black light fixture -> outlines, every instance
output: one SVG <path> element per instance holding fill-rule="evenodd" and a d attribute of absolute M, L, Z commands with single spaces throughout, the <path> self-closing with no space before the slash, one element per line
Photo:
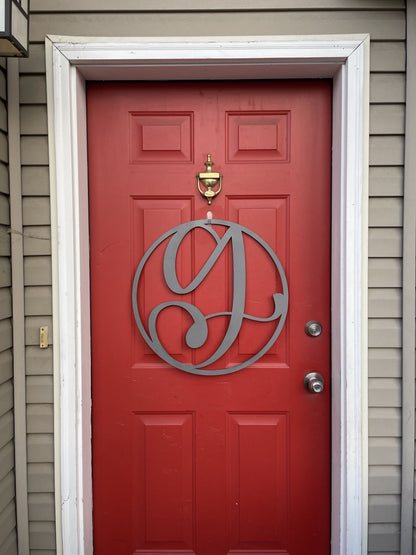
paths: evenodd
<path fill-rule="evenodd" d="M 0 56 L 21 56 L 28 57 L 29 31 L 29 0 L 0 0 Z"/>

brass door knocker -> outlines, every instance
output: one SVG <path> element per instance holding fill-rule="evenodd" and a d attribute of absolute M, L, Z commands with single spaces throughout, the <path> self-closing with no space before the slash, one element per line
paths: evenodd
<path fill-rule="evenodd" d="M 209 205 L 211 205 L 213 198 L 218 195 L 221 190 L 222 186 L 222 174 L 212 171 L 212 167 L 214 163 L 211 160 L 211 154 L 207 154 L 207 161 L 204 163 L 206 167 L 206 172 L 201 172 L 196 175 L 197 181 L 197 186 L 199 191 L 207 200 Z M 214 190 L 214 189 L 219 182 L 218 188 Z M 204 191 L 201 187 L 201 183 L 205 189 Z"/>

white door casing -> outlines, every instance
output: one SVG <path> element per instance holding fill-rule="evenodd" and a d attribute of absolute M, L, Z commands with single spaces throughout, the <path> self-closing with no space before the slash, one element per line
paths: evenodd
<path fill-rule="evenodd" d="M 92 523 L 91 421 L 88 206 L 88 192 L 85 84 L 87 80 L 147 80 L 333 78 L 332 256 L 332 534 L 331 555 L 361 555 L 367 552 L 367 252 L 369 41 L 368 35 L 326 36 L 153 38 L 91 38 L 50 36 L 46 38 L 46 46 L 53 269 L 53 329 L 55 402 L 55 449 L 57 552 L 66 555 L 89 555 L 93 554 Z"/>

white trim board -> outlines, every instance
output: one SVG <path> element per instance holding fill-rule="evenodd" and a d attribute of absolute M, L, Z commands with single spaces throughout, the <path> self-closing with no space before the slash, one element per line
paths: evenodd
<path fill-rule="evenodd" d="M 369 36 L 190 38 L 109 38 L 47 37 L 46 46 L 52 221 L 55 406 L 58 552 L 64 555 L 92 555 L 92 519 L 90 341 L 87 167 L 85 79 L 109 80 L 232 79 L 333 78 L 332 267 L 332 536 L 331 555 L 361 555 L 367 552 L 367 250 Z"/>

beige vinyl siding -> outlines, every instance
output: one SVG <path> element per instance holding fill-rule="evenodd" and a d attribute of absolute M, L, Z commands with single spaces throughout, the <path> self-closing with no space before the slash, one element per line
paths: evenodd
<path fill-rule="evenodd" d="M 48 163 L 44 41 L 45 35 L 110 36 L 272 35 L 371 33 L 370 121 L 369 302 L 369 523 L 368 553 L 392 555 L 400 551 L 401 425 L 401 357 L 402 213 L 405 94 L 405 0 L 247 0 L 213 0 L 209 3 L 201 0 L 121 0 L 117 3 L 104 0 L 32 0 L 30 32 L 31 43 L 30 58 L 20 61 L 22 176 L 24 229 L 27 387 L 28 401 L 28 440 L 31 550 L 53 554 L 54 521 L 51 507 L 53 490 L 52 347 L 42 352 L 37 346 L 39 325 L 51 325 L 51 279 Z"/>
<path fill-rule="evenodd" d="M 24 233 L 24 253 L 26 373 L 28 474 L 29 532 L 30 553 L 50 555 L 56 552 L 54 485 L 53 422 L 52 331 L 52 293 L 51 282 L 49 178 L 48 163 L 46 102 L 44 75 L 21 75 L 20 79 L 20 100 L 21 104 L 20 119 L 22 178 L 22 206 Z M 39 347 L 39 327 L 49 326 L 49 347 L 43 351 Z M 33 60 L 42 59 L 41 70 L 44 71 L 44 47 L 33 48 Z M 31 70 L 30 59 L 21 60 L 21 72 L 25 66 Z"/>
<path fill-rule="evenodd" d="M 369 156 L 370 164 L 369 237 L 369 449 L 369 505 L 368 510 L 369 528 L 368 553 L 400 553 L 401 485 L 401 404 L 402 400 L 401 381 L 402 252 L 404 135 L 405 101 L 405 44 L 402 40 L 390 43 L 381 41 L 371 43 L 370 110 L 370 133 Z"/>
<path fill-rule="evenodd" d="M 302 35 L 336 33 L 370 33 L 375 40 L 405 40 L 405 14 L 403 10 L 362 10 L 358 12 L 342 10 L 302 11 L 288 10 L 243 11 L 238 14 L 231 12 L 179 12 L 133 12 L 126 14 L 121 11 L 110 13 L 94 12 L 72 13 L 64 12 L 52 14 L 44 13 L 33 14 L 30 25 L 31 41 L 42 42 L 45 34 L 95 36 L 191 36 L 196 34 L 204 36 L 214 35 L 277 35 L 297 34 Z M 286 5 L 290 8 L 289 0 Z"/>
<path fill-rule="evenodd" d="M 55 527 L 53 417 L 52 334 L 52 309 L 49 184 L 46 101 L 44 49 L 43 45 L 32 45 L 29 59 L 20 59 L 20 121 L 22 177 L 22 206 L 24 233 L 24 253 L 26 372 L 28 473 L 29 535 L 30 553 L 34 555 L 51 555 L 56 552 Z M 49 348 L 39 350 L 39 327 L 49 326 Z"/>
<path fill-rule="evenodd" d="M 186 0 L 175 0 L 174 4 L 171 0 L 124 0 L 116 4 L 110 0 L 102 0 L 98 2 L 85 2 L 81 0 L 71 0 L 72 11 L 80 12 L 85 11 L 91 12 L 98 11 L 114 12 L 120 10 L 129 12 L 134 11 L 197 11 L 246 10 L 257 11 L 263 9 L 285 10 L 289 8 L 293 10 L 322 9 L 328 8 L 333 9 L 403 9 L 405 5 L 405 0 L 344 0 L 340 2 L 336 0 L 289 0 L 262 0 L 254 3 L 250 0 L 212 0 L 208 3 L 204 1 Z M 68 11 L 68 0 L 32 0 L 31 9 L 34 12 Z"/>
<path fill-rule="evenodd" d="M 10 250 L 10 210 L 8 168 L 7 126 L 6 81 L 6 76 L 3 62 L 0 67 L 0 553 L 7 555 L 17 554 L 16 515 L 15 496 L 14 459 L 14 451 L 13 438 L 14 434 L 13 417 L 13 408 L 14 404 L 13 393 L 12 340 L 12 319 L 11 273 Z"/>

